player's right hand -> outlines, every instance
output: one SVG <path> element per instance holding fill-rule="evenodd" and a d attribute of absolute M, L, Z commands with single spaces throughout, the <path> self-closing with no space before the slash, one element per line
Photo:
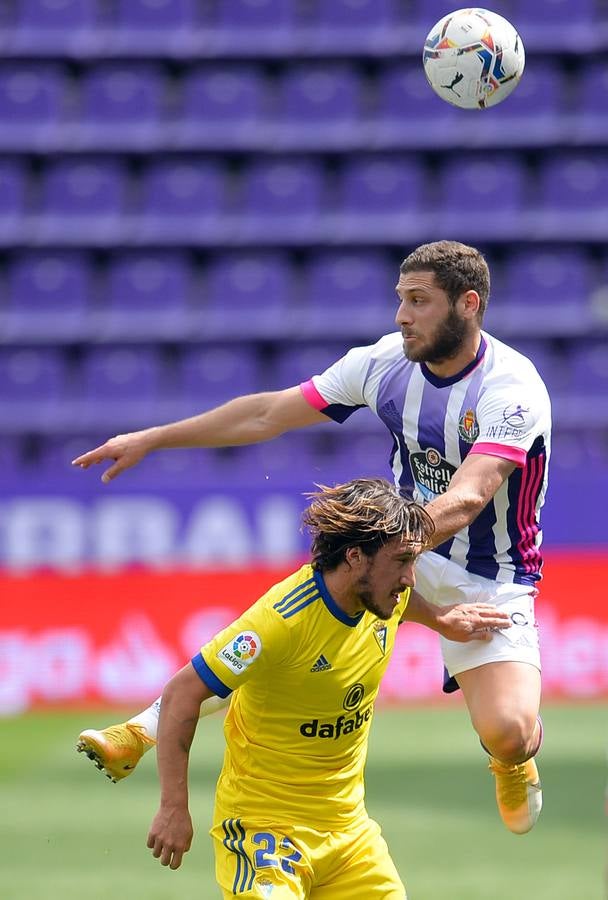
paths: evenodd
<path fill-rule="evenodd" d="M 191 818 L 187 807 L 172 807 L 166 808 L 161 805 L 154 818 L 147 837 L 147 847 L 152 850 L 152 855 L 160 861 L 161 865 L 176 869 L 180 867 L 184 853 L 189 851 L 193 837 L 193 828 Z"/>
<path fill-rule="evenodd" d="M 98 464 L 107 461 L 113 461 L 113 465 L 104 472 L 101 477 L 102 482 L 106 484 L 122 472 L 140 462 L 152 448 L 150 440 L 151 429 L 142 431 L 118 435 L 110 439 L 103 444 L 77 457 L 72 461 L 72 465 L 84 469 L 94 464 Z"/>
<path fill-rule="evenodd" d="M 512 623 L 509 615 L 492 604 L 480 602 L 457 604 L 441 607 L 437 616 L 436 630 L 444 637 L 450 640 L 460 642 L 468 642 L 474 640 L 489 642 L 493 638 L 493 633 L 511 627 Z"/>

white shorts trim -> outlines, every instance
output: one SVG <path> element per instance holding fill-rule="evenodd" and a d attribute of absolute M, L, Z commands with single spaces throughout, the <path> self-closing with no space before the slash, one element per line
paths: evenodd
<path fill-rule="evenodd" d="M 454 642 L 440 637 L 442 653 L 445 666 L 450 676 L 491 662 L 516 661 L 527 663 L 541 670 L 538 630 L 534 610 L 535 586 L 496 582 L 468 572 L 459 565 L 429 550 L 421 555 L 416 565 L 416 589 L 427 601 L 441 606 L 462 603 L 487 602 L 509 613 L 512 623 L 511 628 L 494 633 L 491 641 Z"/>

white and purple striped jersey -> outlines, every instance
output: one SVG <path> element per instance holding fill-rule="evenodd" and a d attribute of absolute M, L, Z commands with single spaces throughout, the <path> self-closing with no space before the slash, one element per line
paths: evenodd
<path fill-rule="evenodd" d="M 335 421 L 342 422 L 357 409 L 367 405 L 384 423 L 394 438 L 390 462 L 396 484 L 407 494 L 424 503 L 445 492 L 456 469 L 470 452 L 499 456 L 515 463 L 516 468 L 476 519 L 466 528 L 434 550 L 472 573 L 497 581 L 533 584 L 540 579 L 541 566 L 539 514 L 547 487 L 547 467 L 550 450 L 551 410 L 547 390 L 532 362 L 518 352 L 484 332 L 476 359 L 459 373 L 446 379 L 435 376 L 424 363 L 413 363 L 405 357 L 400 332 L 382 337 L 375 345 L 354 348 L 323 373 L 300 385 L 306 401 Z"/>

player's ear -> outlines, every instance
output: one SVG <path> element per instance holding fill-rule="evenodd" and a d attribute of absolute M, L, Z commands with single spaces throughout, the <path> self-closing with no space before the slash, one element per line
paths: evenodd
<path fill-rule="evenodd" d="M 348 547 L 345 552 L 345 561 L 351 566 L 355 567 L 360 565 L 363 558 L 363 554 L 361 548 L 358 546 L 354 546 L 352 547 Z"/>
<path fill-rule="evenodd" d="M 474 290 L 470 290 L 465 292 L 460 296 L 459 301 L 461 305 L 461 311 L 466 318 L 478 318 L 481 301 L 478 293 Z"/>

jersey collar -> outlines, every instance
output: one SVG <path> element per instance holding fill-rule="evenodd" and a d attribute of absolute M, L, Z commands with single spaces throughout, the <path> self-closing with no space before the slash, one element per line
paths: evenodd
<path fill-rule="evenodd" d="M 487 348 L 487 343 L 482 333 L 479 347 L 475 358 L 460 371 L 452 376 L 445 378 L 441 378 L 433 373 L 424 362 L 420 363 L 421 370 L 426 380 L 436 387 L 441 387 L 453 385 L 468 376 L 482 361 Z"/>
<path fill-rule="evenodd" d="M 342 623 L 350 627 L 356 627 L 364 614 L 364 610 L 353 617 L 346 614 L 335 602 L 328 590 L 321 572 L 314 570 L 313 575 L 318 590 L 329 612 Z"/>

